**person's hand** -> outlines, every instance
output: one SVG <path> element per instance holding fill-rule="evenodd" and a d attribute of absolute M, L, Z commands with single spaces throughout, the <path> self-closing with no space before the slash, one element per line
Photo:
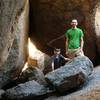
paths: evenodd
<path fill-rule="evenodd" d="M 65 58 L 65 60 L 70 61 L 72 59 L 68 58 Z"/>
<path fill-rule="evenodd" d="M 83 52 L 83 50 L 84 49 L 80 48 L 80 51 Z"/>
<path fill-rule="evenodd" d="M 69 61 L 72 59 L 68 58 L 66 59 Z"/>
<path fill-rule="evenodd" d="M 83 54 L 84 54 L 83 50 L 84 49 L 80 48 L 80 52 Z"/>
<path fill-rule="evenodd" d="M 84 56 L 84 53 L 82 48 L 80 48 L 80 51 L 83 56 Z"/>
<path fill-rule="evenodd" d="M 65 55 L 68 55 L 68 51 L 67 48 L 65 53 L 67 54 Z"/>

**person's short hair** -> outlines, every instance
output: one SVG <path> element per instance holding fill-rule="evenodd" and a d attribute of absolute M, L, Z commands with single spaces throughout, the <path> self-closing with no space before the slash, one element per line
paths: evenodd
<path fill-rule="evenodd" d="M 73 20 L 70 22 L 74 23 L 73 22 L 77 23 L 79 22 L 75 19 L 71 19 Z"/>
<path fill-rule="evenodd" d="M 59 52 L 62 50 L 59 48 L 54 48 L 54 51 Z"/>

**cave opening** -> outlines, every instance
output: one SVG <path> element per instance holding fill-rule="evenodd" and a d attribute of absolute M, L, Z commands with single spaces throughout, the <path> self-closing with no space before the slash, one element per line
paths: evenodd
<path fill-rule="evenodd" d="M 29 21 L 30 23 L 29 27 L 30 25 L 29 30 L 29 36 L 30 38 L 32 36 L 34 41 L 31 40 L 30 39 L 29 37 L 28 42 L 28 47 L 29 45 L 28 50 L 29 52 L 27 53 L 29 53 L 27 61 L 28 61 L 30 61 L 28 63 L 35 65 L 33 66 L 38 66 L 40 64 L 39 68 L 42 69 L 43 69 L 44 65 L 45 55 L 46 54 L 42 52 L 35 47 L 39 47 L 41 45 L 37 45 L 40 43 L 36 42 L 42 37 L 38 36 L 40 35 L 35 33 L 38 33 L 38 29 L 35 27 L 38 25 L 35 26 L 36 23 L 35 22 L 34 15 L 35 17 L 36 11 L 34 11 L 35 13 L 32 15 L 32 13 L 30 13 Z M 100 64 L 100 59 L 99 61 L 100 55 L 99 56 L 100 50 L 99 51 L 100 46 L 99 44 L 100 40 L 100 19 L 99 21 L 100 17 L 100 4 L 97 8 L 95 16 L 95 28 L 97 39 L 97 44 L 98 42 L 97 49 L 98 49 L 97 52 L 97 57 L 95 62 L 95 66 L 96 65 Z M 23 71 L 28 67 L 27 64 L 27 62 L 26 63 L 23 69 L 21 70 Z M 33 3 L 31 3 L 30 10 L 35 10 L 31 7 Z M 34 40 L 37 39 L 33 37 L 38 37 L 38 40 Z M 4 89 L 5 89 L 9 88 L 5 86 Z M 11 89 L 12 86 L 9 85 Z M 34 45 L 33 41 L 34 42 L 36 43 Z M 43 62 L 38 62 L 41 61 Z M 15 84 L 14 82 L 13 84 Z"/>
<path fill-rule="evenodd" d="M 29 23 L 30 21 L 29 33 L 29 37 L 30 37 L 32 42 L 34 43 L 37 48 L 45 53 L 50 55 L 51 57 L 53 49 L 46 45 L 45 41 L 47 41 L 51 40 L 55 38 L 57 34 L 56 34 L 57 32 L 62 35 L 63 33 L 64 32 L 63 27 L 62 27 L 59 25 L 62 29 L 61 31 L 60 29 L 57 31 L 55 31 L 55 34 L 52 33 L 54 29 L 53 30 L 53 25 L 56 24 L 55 18 L 55 15 L 54 18 L 51 16 L 49 15 L 52 13 L 48 12 L 47 12 L 49 8 L 44 9 L 43 5 L 49 7 L 49 5 L 46 1 L 42 2 L 38 1 L 38 0 L 33 2 L 32 0 L 29 0 L 30 4 Z M 98 66 L 100 63 L 100 59 L 99 61 L 100 55 L 100 44 L 99 46 L 100 40 L 100 19 L 99 21 L 100 17 L 100 5 L 99 3 L 96 7 L 95 11 L 93 12 L 96 14 L 92 16 L 96 17 L 92 20 L 94 21 L 93 25 L 95 28 L 94 27 L 95 32 L 94 35 L 96 32 L 96 43 L 95 48 L 96 48 L 94 52 L 96 55 L 92 60 L 94 64 L 94 66 Z M 66 55 L 65 54 L 65 47 L 64 43 L 65 41 L 62 37 L 62 39 L 52 43 L 52 47 L 53 45 L 57 45 L 57 46 L 62 48 L 62 54 Z M 52 38 L 49 34 L 47 37 L 47 39 L 45 38 L 47 34 L 48 33 L 52 35 Z M 48 16 L 47 20 L 46 18 L 45 20 L 46 16 Z M 54 20 L 53 24 L 52 22 L 51 24 L 52 20 Z M 56 16 L 57 19 L 59 17 L 57 16 Z M 48 37 L 49 35 L 50 37 L 49 39 Z M 93 55 L 92 53 L 90 56 Z M 89 52 L 89 50 L 86 51 Z M 48 23 L 49 25 L 46 24 Z M 56 30 L 56 26 L 55 29 Z M 92 25 L 92 22 L 91 23 Z M 61 33 L 62 31 L 62 34 Z"/>

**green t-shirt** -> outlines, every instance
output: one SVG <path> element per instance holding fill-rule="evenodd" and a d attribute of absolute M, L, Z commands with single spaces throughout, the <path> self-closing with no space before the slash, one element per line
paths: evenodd
<path fill-rule="evenodd" d="M 72 27 L 71 29 L 67 30 L 66 34 L 65 32 L 66 37 L 68 40 L 68 48 L 71 49 L 75 49 L 80 47 L 80 42 L 81 38 L 83 35 L 83 31 L 81 29 L 77 28 L 73 29 Z"/>

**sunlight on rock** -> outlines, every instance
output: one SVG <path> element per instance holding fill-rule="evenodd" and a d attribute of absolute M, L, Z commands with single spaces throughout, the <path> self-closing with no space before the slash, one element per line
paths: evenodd
<path fill-rule="evenodd" d="M 44 60 L 45 54 L 36 48 L 36 47 L 33 43 L 33 41 L 32 43 L 29 37 L 28 42 L 28 51 L 29 51 L 28 64 L 31 65 L 36 66 L 40 68 L 43 68 L 44 64 Z"/>
<path fill-rule="evenodd" d="M 95 21 L 95 27 L 96 35 L 99 36 L 100 36 L 100 7 L 98 7 L 96 12 Z"/>
<path fill-rule="evenodd" d="M 37 60 L 42 56 L 44 56 L 44 53 L 37 49 L 35 45 L 31 42 L 30 38 L 29 37 L 28 43 L 29 55 L 30 58 L 37 59 Z"/>
<path fill-rule="evenodd" d="M 29 37 L 28 42 L 28 47 L 29 53 L 29 57 L 32 57 L 37 58 L 37 55 L 36 54 L 38 50 L 37 49 L 33 43 L 31 41 Z"/>
<path fill-rule="evenodd" d="M 36 47 L 31 41 L 29 37 L 28 42 L 28 49 L 29 55 L 27 59 L 27 61 L 24 66 L 22 70 L 22 72 L 26 70 L 29 66 L 33 67 L 37 67 L 42 70 L 44 69 L 45 63 L 47 59 L 48 61 L 49 56 L 45 54 L 36 48 Z"/>
<path fill-rule="evenodd" d="M 26 62 L 22 70 L 22 72 L 26 70 L 28 67 L 28 63 Z"/>

